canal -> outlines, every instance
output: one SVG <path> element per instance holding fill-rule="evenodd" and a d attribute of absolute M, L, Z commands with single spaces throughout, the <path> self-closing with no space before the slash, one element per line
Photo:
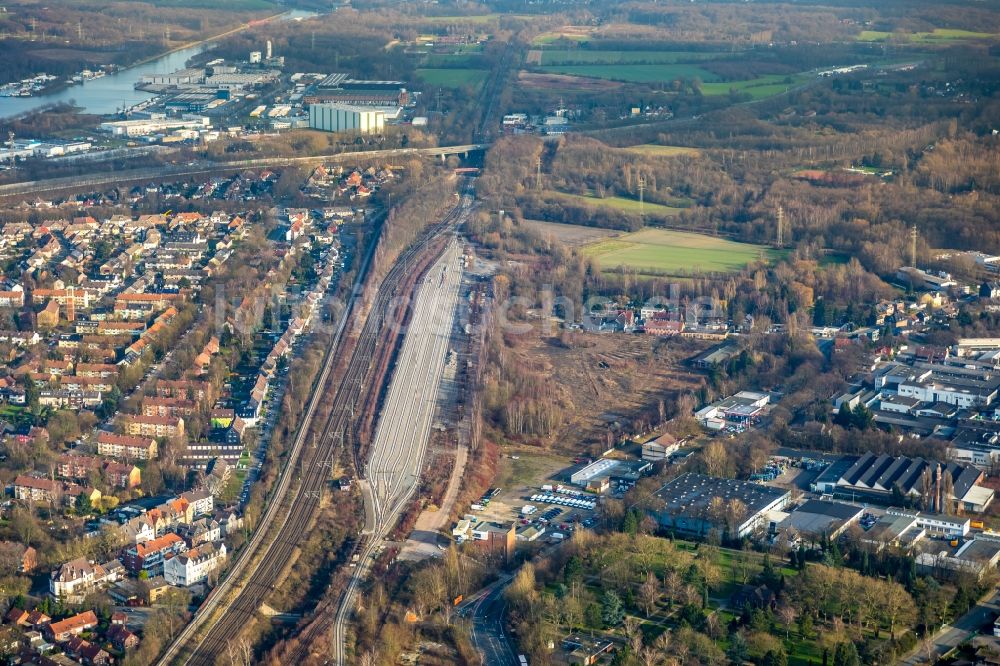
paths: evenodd
<path fill-rule="evenodd" d="M 51 104 L 72 102 L 86 113 L 95 114 L 113 114 L 124 106 L 131 106 L 151 98 L 152 94 L 134 89 L 134 85 L 145 75 L 168 73 L 185 67 L 188 60 L 212 46 L 214 41 L 206 41 L 193 46 L 168 53 L 147 62 L 102 77 L 64 88 L 51 94 L 28 97 L 0 97 L 0 119 L 20 114 Z M 317 16 L 314 12 L 291 10 L 275 20 L 292 20 Z"/>

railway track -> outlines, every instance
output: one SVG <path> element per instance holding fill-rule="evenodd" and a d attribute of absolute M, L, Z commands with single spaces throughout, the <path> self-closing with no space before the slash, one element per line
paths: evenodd
<path fill-rule="evenodd" d="M 78 176 L 56 177 L 42 180 L 17 182 L 0 185 L 0 198 L 66 190 L 85 190 L 89 188 L 174 177 L 219 174 L 257 168 L 271 168 L 313 163 L 396 158 L 410 156 L 444 157 L 485 150 L 490 144 L 484 143 L 428 148 L 405 148 L 336 153 L 312 156 L 283 158 L 279 157 L 218 162 L 200 162 L 187 165 L 168 165 L 156 167 L 114 171 L 97 176 Z"/>
<path fill-rule="evenodd" d="M 457 259 L 456 245 L 444 250 L 443 271 L 429 270 L 426 279 L 436 284 L 423 284 L 416 300 L 413 319 L 431 323 L 421 330 L 411 327 L 411 356 L 397 365 L 369 455 L 365 476 L 368 483 L 372 515 L 369 538 L 359 550 L 359 561 L 342 594 L 333 624 L 333 663 L 346 666 L 345 635 L 354 595 L 368 576 L 373 561 L 419 484 L 419 474 L 430 426 L 437 385 L 443 367 L 448 336 L 434 333 L 436 325 L 447 323 L 445 329 L 449 331 L 457 299 L 459 271 L 455 265 L 448 274 L 449 262 Z M 471 198 L 466 198 L 465 203 L 451 214 L 456 220 L 467 214 L 471 205 Z"/>
<path fill-rule="evenodd" d="M 359 312 L 360 304 L 352 300 L 342 318 L 292 448 L 292 453 L 259 527 L 225 579 L 212 593 L 186 628 L 160 660 L 161 666 L 174 663 L 212 666 L 253 619 L 293 556 L 295 549 L 311 522 L 331 473 L 334 457 L 345 440 L 384 322 L 383 315 L 395 294 L 411 261 L 442 233 L 455 218 L 454 212 L 443 221 L 429 228 L 420 240 L 404 251 L 381 283 L 362 329 L 356 340 L 348 365 L 332 397 L 334 406 L 319 436 L 306 443 L 318 404 L 332 398 L 324 392 L 338 358 L 348 321 Z M 266 553 L 249 573 L 236 598 L 218 619 L 212 617 L 251 559 L 262 547 Z M 363 260 L 356 285 L 362 284 L 374 254 L 374 243 Z M 269 542 L 265 540 L 280 517 L 278 531 Z M 204 629 L 208 621 L 206 634 L 199 638 L 198 631 Z"/>

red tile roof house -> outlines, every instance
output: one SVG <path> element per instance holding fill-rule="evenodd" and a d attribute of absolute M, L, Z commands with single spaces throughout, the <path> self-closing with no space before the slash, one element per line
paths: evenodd
<path fill-rule="evenodd" d="M 65 643 L 64 647 L 67 654 L 74 657 L 84 664 L 91 666 L 104 666 L 113 663 L 113 659 L 109 653 L 98 645 L 95 645 L 79 637 L 72 637 Z"/>
<path fill-rule="evenodd" d="M 94 611 L 88 610 L 72 617 L 47 625 L 44 631 L 47 637 L 51 640 L 57 642 L 62 642 L 87 630 L 98 626 L 98 619 Z"/>
<path fill-rule="evenodd" d="M 187 545 L 177 534 L 169 533 L 150 541 L 133 545 L 126 548 L 123 559 L 123 563 L 131 573 L 137 575 L 142 571 L 147 571 L 150 576 L 162 575 L 163 569 L 163 562 L 167 555 L 179 553 L 187 549 Z"/>
<path fill-rule="evenodd" d="M 112 624 L 106 635 L 108 639 L 116 649 L 124 651 L 137 647 L 140 641 L 139 637 L 122 624 Z"/>
<path fill-rule="evenodd" d="M 29 573 L 37 567 L 37 551 L 32 547 L 15 542 L 3 541 L 0 544 L 0 556 L 5 556 L 18 561 L 18 573 Z"/>

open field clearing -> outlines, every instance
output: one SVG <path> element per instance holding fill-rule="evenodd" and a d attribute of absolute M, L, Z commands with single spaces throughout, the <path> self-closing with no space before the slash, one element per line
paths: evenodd
<path fill-rule="evenodd" d="M 624 265 L 635 269 L 639 274 L 656 275 L 666 275 L 698 271 L 711 272 L 729 272 L 739 270 L 751 262 L 763 257 L 774 257 L 777 253 L 763 246 L 738 242 L 696 233 L 657 229 L 645 229 L 640 231 L 597 242 L 584 247 L 582 253 L 597 260 L 605 271 L 613 271 L 616 267 Z"/>
<path fill-rule="evenodd" d="M 717 75 L 694 64 L 626 64 L 622 65 L 604 64 L 592 65 L 559 65 L 542 67 L 544 71 L 553 73 L 640 83 L 666 82 L 681 79 L 691 79 L 698 78 L 704 81 L 718 81 Z"/>
<path fill-rule="evenodd" d="M 642 212 L 653 217 L 671 217 L 680 213 L 686 205 L 670 206 L 648 202 L 643 203 L 641 207 L 639 200 L 615 196 L 610 196 L 602 198 L 558 192 L 552 192 L 560 197 L 571 199 L 583 204 L 616 208 L 625 212 L 638 214 Z M 688 203 L 679 201 L 678 203 Z"/>
<path fill-rule="evenodd" d="M 559 324 L 553 324 L 552 331 L 546 332 L 536 325 L 532 331 L 517 336 L 516 346 L 507 348 L 510 363 L 542 373 L 555 401 L 560 407 L 560 424 L 549 436 L 521 441 L 504 442 L 505 446 L 521 444 L 526 446 L 504 450 L 521 455 L 522 461 L 503 461 L 498 485 L 509 488 L 539 480 L 555 471 L 547 453 L 579 454 L 592 446 L 603 452 L 607 447 L 605 439 L 609 424 L 634 417 L 638 412 L 655 404 L 661 398 L 696 391 L 703 381 L 703 375 L 687 365 L 686 360 L 711 346 L 711 342 L 676 338 L 667 343 L 653 336 L 574 332 L 567 344 L 559 343 Z M 538 454 L 543 454 L 540 460 L 532 460 Z M 563 467 L 569 462 L 562 458 Z"/>
<path fill-rule="evenodd" d="M 576 64 L 671 64 L 717 58 L 719 54 L 708 52 L 656 51 L 606 51 L 582 49 L 541 50 L 541 65 L 548 66 Z"/>
<path fill-rule="evenodd" d="M 497 21 L 502 17 L 512 19 L 520 18 L 525 19 L 531 17 L 520 15 L 490 13 L 492 14 L 474 15 L 466 15 L 430 16 L 422 17 L 420 20 L 426 23 L 441 24 L 452 24 L 467 23 L 480 25 Z"/>
<path fill-rule="evenodd" d="M 550 73 L 536 73 L 521 71 L 518 76 L 518 84 L 527 88 L 557 93 L 561 91 L 574 92 L 603 92 L 618 89 L 623 85 L 619 82 L 593 78 L 588 78 Z"/>
<path fill-rule="evenodd" d="M 472 53 L 444 54 L 438 53 L 427 54 L 422 63 L 424 67 L 429 69 L 440 68 L 461 68 L 474 69 L 478 66 L 482 66 L 482 59 L 480 54 Z"/>
<path fill-rule="evenodd" d="M 621 231 L 588 226 L 531 220 L 524 220 L 523 225 L 547 237 L 551 237 L 563 244 L 572 247 L 578 247 L 621 235 Z"/>
<path fill-rule="evenodd" d="M 958 29 L 945 29 L 939 28 L 929 32 L 905 33 L 894 33 L 883 31 L 864 30 L 857 37 L 857 41 L 875 42 L 886 41 L 895 36 L 899 37 L 907 41 L 921 43 L 930 43 L 946 41 L 955 41 L 977 39 L 994 39 L 1000 37 L 1000 35 L 986 32 L 977 32 Z"/>
<path fill-rule="evenodd" d="M 743 81 L 715 82 L 707 82 L 702 84 L 701 89 L 702 93 L 707 96 L 718 95 L 728 95 L 732 89 L 740 93 L 747 93 L 755 100 L 762 99 L 783 93 L 787 90 L 809 80 L 810 76 L 802 75 L 787 76 L 783 75 L 768 75 L 754 79 Z"/>
<path fill-rule="evenodd" d="M 442 69 L 429 68 L 415 70 L 421 80 L 430 85 L 455 88 L 470 86 L 477 88 L 481 86 L 489 74 L 488 70 L 474 69 Z"/>
<path fill-rule="evenodd" d="M 560 39 L 564 39 L 576 41 L 584 41 L 588 39 L 595 29 L 588 26 L 564 26 L 559 29 L 545 32 L 538 35 L 532 41 L 532 45 L 540 45 L 549 44 Z"/>
<path fill-rule="evenodd" d="M 681 146 L 667 146 L 655 144 L 642 144 L 625 148 L 629 151 L 639 155 L 656 157 L 667 156 L 698 156 L 702 153 L 696 148 Z"/>

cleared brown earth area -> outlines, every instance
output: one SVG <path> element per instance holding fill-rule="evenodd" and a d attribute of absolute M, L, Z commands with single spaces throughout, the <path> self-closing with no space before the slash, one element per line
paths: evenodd
<path fill-rule="evenodd" d="M 565 245 L 572 247 L 580 247 L 603 239 L 615 237 L 625 233 L 617 230 L 579 225 L 557 223 L 534 220 L 524 220 L 522 224 L 546 237 L 550 237 Z"/>
<path fill-rule="evenodd" d="M 551 390 L 562 407 L 564 422 L 547 441 L 553 450 L 579 452 L 582 448 L 603 443 L 610 424 L 631 420 L 655 407 L 661 398 L 668 402 L 679 394 L 695 392 L 704 378 L 685 364 L 687 359 L 710 347 L 712 343 L 678 338 L 665 339 L 649 336 L 620 333 L 587 333 L 575 332 L 562 338 L 532 333 L 518 337 L 508 362 L 528 367 L 547 376 Z"/>
<path fill-rule="evenodd" d="M 556 74 L 525 72 L 518 73 L 518 84 L 526 88 L 545 90 L 559 89 L 569 91 L 602 92 L 619 89 L 623 85 L 619 82 L 590 78 Z"/>

